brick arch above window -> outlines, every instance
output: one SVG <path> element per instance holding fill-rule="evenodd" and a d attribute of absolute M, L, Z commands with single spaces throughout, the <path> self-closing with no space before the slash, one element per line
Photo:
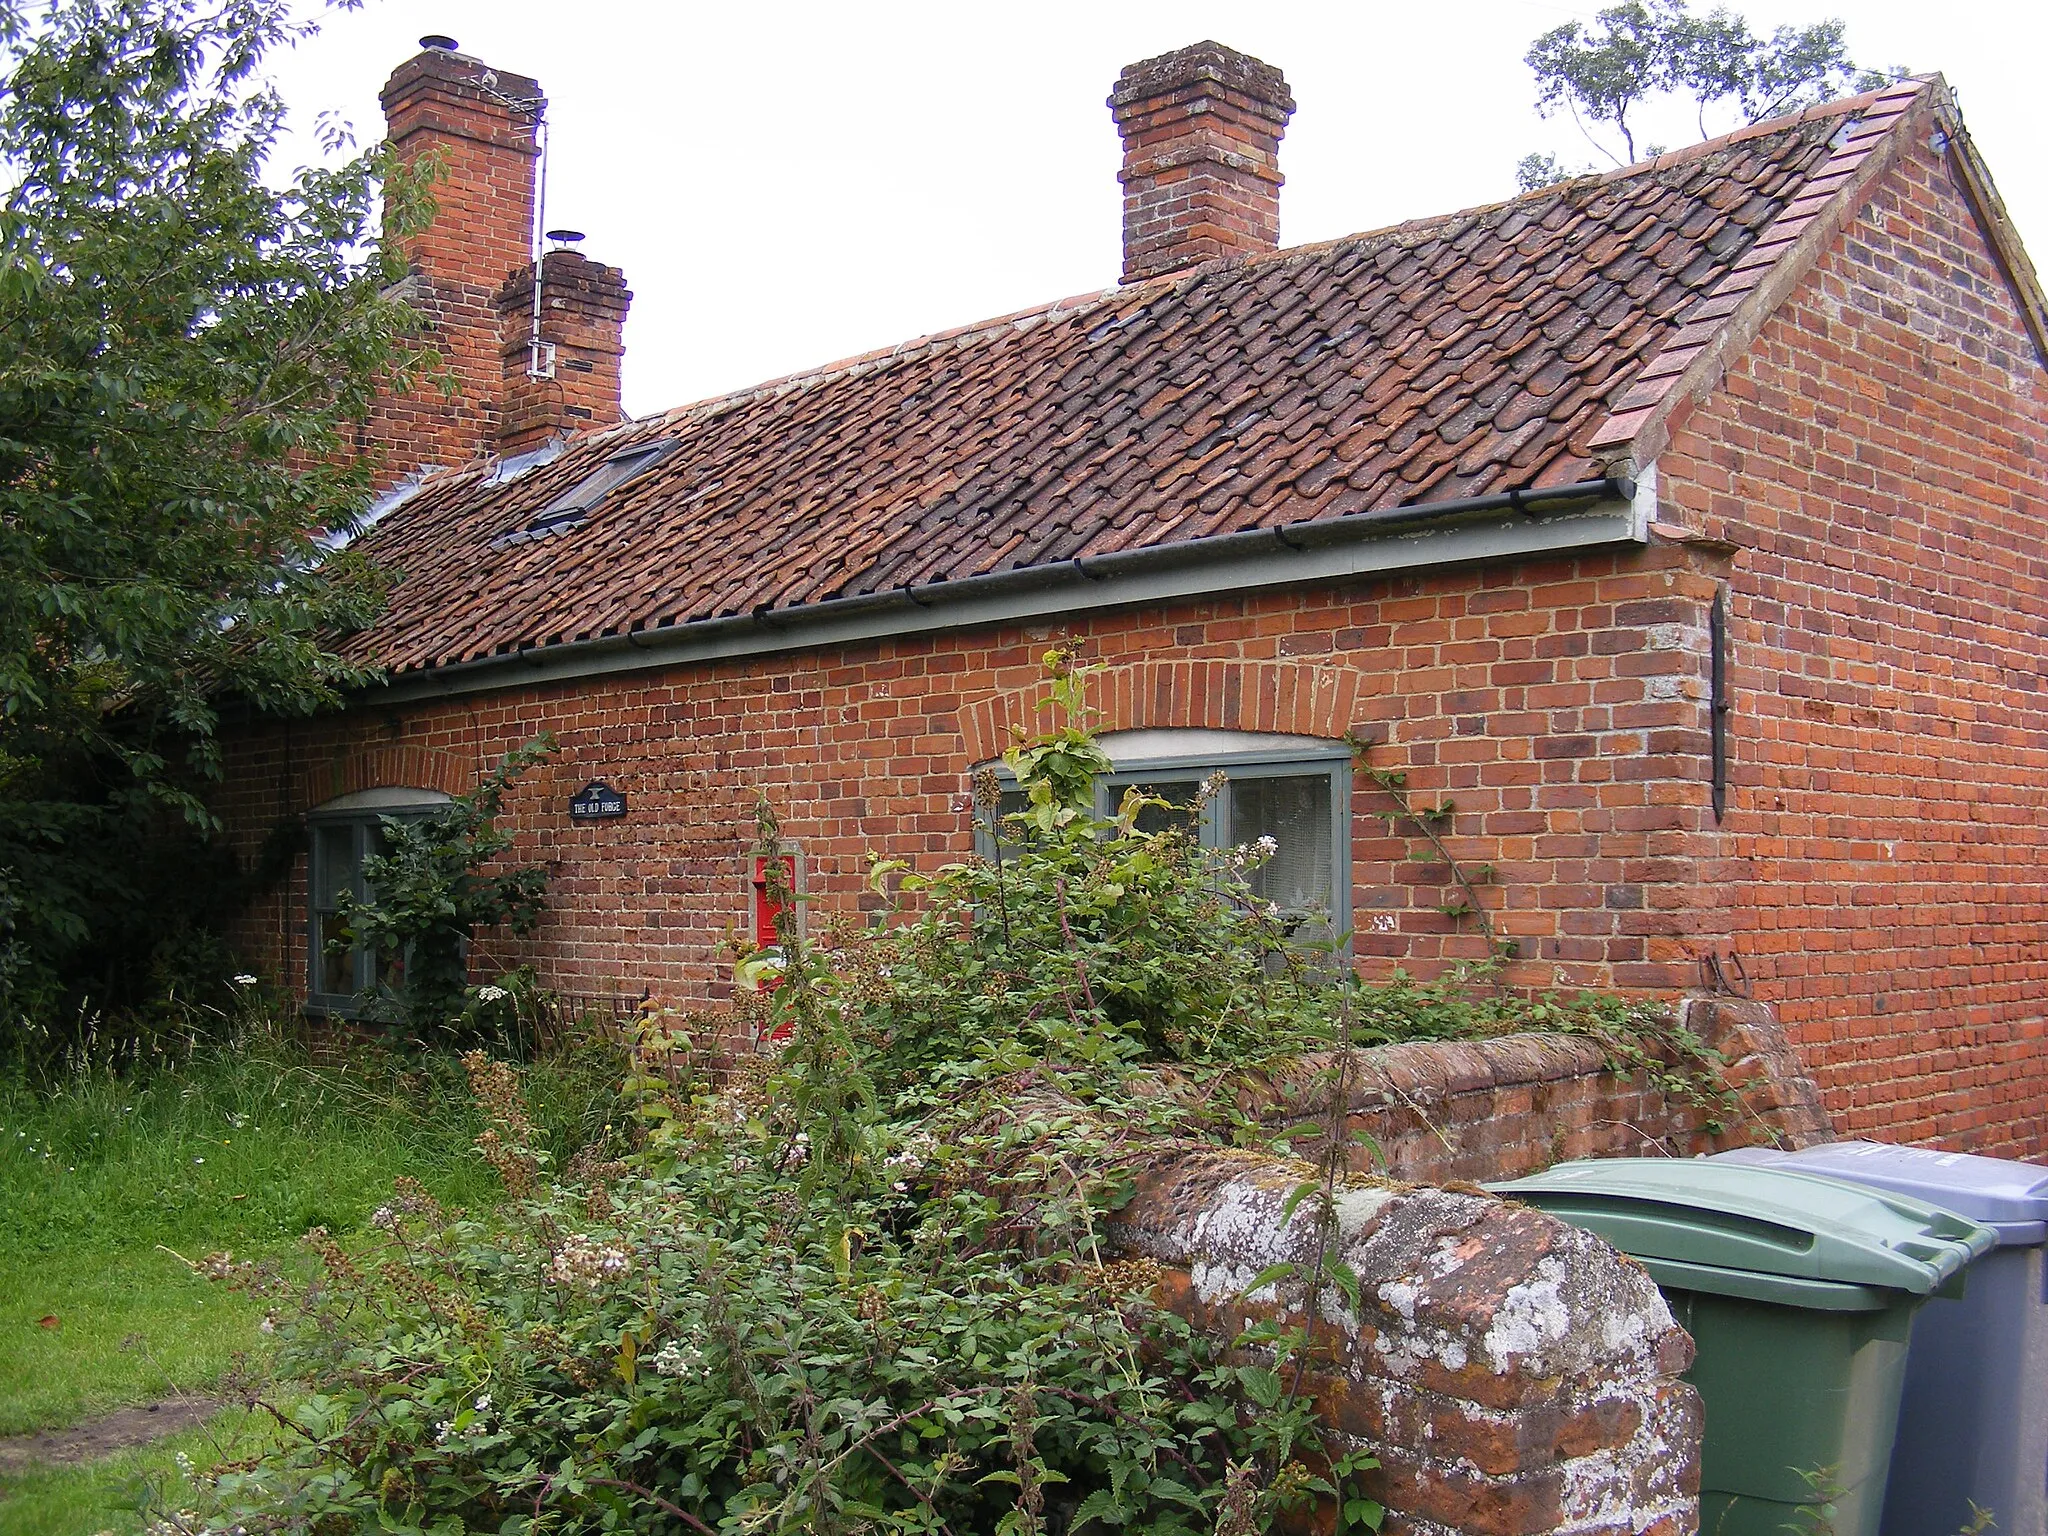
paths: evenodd
<path fill-rule="evenodd" d="M 344 795 L 372 789 L 398 787 L 439 791 L 454 796 L 473 788 L 478 769 L 474 759 L 444 750 L 415 745 L 385 744 L 345 750 L 301 768 L 293 788 L 293 806 L 301 812 Z"/>
<path fill-rule="evenodd" d="M 1300 662 L 1219 659 L 1215 660 L 1156 660 L 1112 665 L 1092 678 L 1088 697 L 1100 730 L 1186 728 L 1290 734 L 1335 740 L 1350 730 L 1360 691 L 1360 675 L 1351 668 Z M 1043 679 L 1027 686 L 990 695 L 962 706 L 958 719 L 968 761 L 981 762 L 999 755 L 1013 742 L 1016 730 L 1034 734 L 1050 717 L 1039 705 L 1050 696 Z"/>

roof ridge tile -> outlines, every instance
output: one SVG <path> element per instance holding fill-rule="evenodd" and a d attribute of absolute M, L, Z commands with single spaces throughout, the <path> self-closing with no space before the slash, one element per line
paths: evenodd
<path fill-rule="evenodd" d="M 1842 109 L 1827 116 L 1846 116 L 1849 108 L 1856 109 L 1843 131 L 1829 137 L 1830 155 L 1801 181 L 1797 195 L 1784 203 L 1701 300 L 1685 312 L 1686 325 L 1667 339 L 1657 355 L 1647 358 L 1629 388 L 1613 404 L 1609 415 L 1584 441 L 1588 451 L 1610 450 L 1635 442 L 1642 431 L 1684 396 L 1683 384 L 1701 358 L 1715 350 L 1741 310 L 1767 288 L 1767 276 L 1812 247 L 1811 230 L 1825 209 L 1836 207 L 1860 179 L 1874 153 L 1932 84 L 1932 77 L 1898 81 L 1885 89 L 1823 105 Z M 1679 336 L 1709 318 L 1717 321 L 1709 335 L 1681 342 Z M 1819 107 L 1798 115 L 1799 123 L 1821 119 Z"/>

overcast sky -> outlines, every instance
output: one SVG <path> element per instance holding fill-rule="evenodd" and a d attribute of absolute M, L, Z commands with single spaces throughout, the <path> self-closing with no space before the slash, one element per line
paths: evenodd
<path fill-rule="evenodd" d="M 1119 262 L 1119 143 L 1103 101 L 1123 65 L 1209 36 L 1282 68 L 1299 106 L 1284 143 L 1283 244 L 1320 240 L 1501 198 L 1514 192 L 1513 164 L 1535 148 L 1583 166 L 1600 158 L 1568 122 L 1539 120 L 1523 55 L 1538 32 L 1598 8 L 1532 0 L 1228 4 L 1215 0 L 1036 0 L 1031 4 L 707 4 L 694 0 L 371 0 L 275 66 L 298 123 L 337 111 L 368 141 L 382 133 L 377 89 L 426 32 L 445 33 L 492 65 L 537 76 L 551 101 L 548 224 L 586 230 L 585 254 L 623 268 L 635 296 L 627 330 L 626 407 L 640 415 L 934 331 L 1114 284 Z M 2040 127 L 2048 6 L 2044 1 L 1760 0 L 1740 8 L 1759 29 L 1841 15 L 1858 62 L 1945 73 L 2037 263 L 2048 258 L 2048 146 Z M 1687 117 L 1654 124 L 1650 137 L 1673 148 L 1698 136 Z"/>

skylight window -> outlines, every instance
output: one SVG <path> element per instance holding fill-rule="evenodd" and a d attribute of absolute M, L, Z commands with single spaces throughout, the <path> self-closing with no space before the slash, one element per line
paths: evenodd
<path fill-rule="evenodd" d="M 677 446 L 674 439 L 664 439 L 649 443 L 636 444 L 612 454 L 597 469 L 542 508 L 513 539 L 536 537 L 576 526 L 585 520 L 607 495 L 646 472 Z"/>

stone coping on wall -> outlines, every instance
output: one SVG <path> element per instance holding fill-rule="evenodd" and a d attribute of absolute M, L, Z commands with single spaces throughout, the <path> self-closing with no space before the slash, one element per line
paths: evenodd
<path fill-rule="evenodd" d="M 1466 1041 L 1418 1041 L 1356 1049 L 1344 1071 L 1347 1122 L 1354 1137 L 1354 1167 L 1407 1180 L 1450 1184 L 1519 1177 L 1570 1159 L 1607 1156 L 1685 1155 L 1760 1142 L 1797 1146 L 1832 1138 L 1816 1089 L 1793 1053 L 1768 1004 L 1702 995 L 1672 1005 L 1688 1026 L 1723 1057 L 1722 1077 L 1736 1092 L 1741 1112 L 1717 1131 L 1702 1108 L 1666 1094 L 1649 1071 L 1616 1072 L 1599 1042 L 1582 1035 L 1528 1032 Z M 1327 1110 L 1338 1075 L 1335 1053 L 1318 1053 L 1216 1080 L 1169 1068 L 1155 1075 L 1157 1090 L 1191 1101 L 1223 1093 L 1240 1113 L 1276 1130 Z"/>
<path fill-rule="evenodd" d="M 1243 1339 L 1254 1323 L 1308 1331 L 1299 1391 L 1314 1404 L 1329 1453 L 1368 1452 L 1379 1465 L 1361 1475 L 1361 1490 L 1388 1506 L 1387 1536 L 1685 1536 L 1696 1529 L 1701 1407 L 1683 1376 L 1694 1350 L 1646 1271 L 1595 1238 L 1544 1213 L 1467 1190 L 1419 1187 L 1381 1178 L 1345 1178 L 1335 1185 L 1326 1222 L 1320 1202 L 1296 1194 L 1316 1170 L 1296 1160 L 1179 1138 L 1122 1145 L 1134 1187 L 1101 1233 L 1107 1254 L 1147 1269 L 1152 1297 L 1248 1364 L 1271 1356 Z M 1026 1073 L 1007 1086 L 991 1116 L 1021 1128 L 1088 1120 L 1088 1110 Z M 1291 1516 L 1287 1531 L 1328 1531 L 1328 1507 Z M 1013 1206 L 1033 1199 L 1027 1181 L 1005 1186 Z"/>

